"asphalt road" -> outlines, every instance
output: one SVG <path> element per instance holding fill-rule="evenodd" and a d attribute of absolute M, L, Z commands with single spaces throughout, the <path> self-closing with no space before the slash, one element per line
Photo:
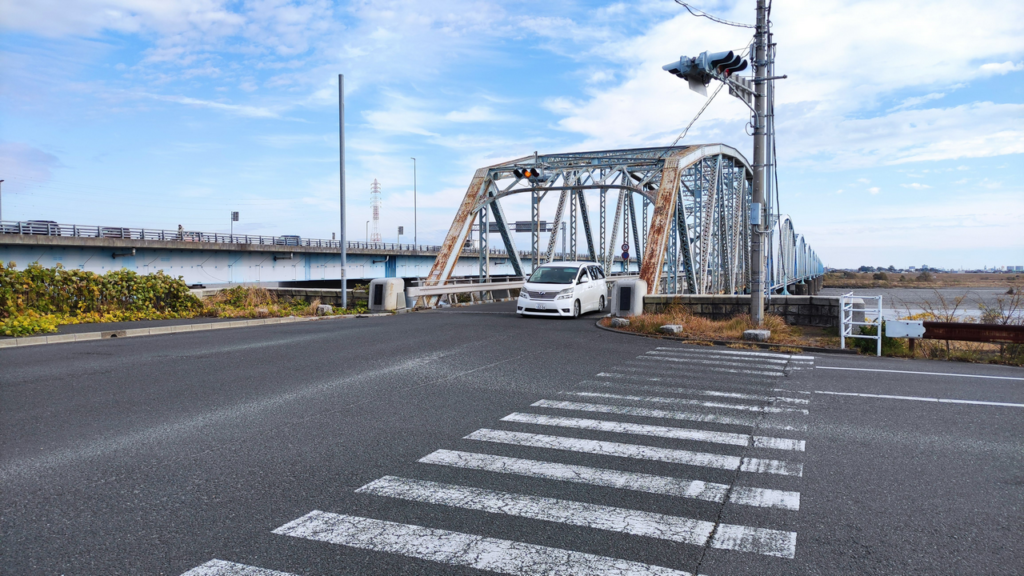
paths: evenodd
<path fill-rule="evenodd" d="M 1024 574 L 1024 369 L 813 354 L 798 356 L 692 346 L 600 331 L 593 315 L 576 320 L 517 319 L 509 303 L 403 315 L 0 350 L 0 572 L 12 575 L 201 575 L 474 574 L 703 574 L 708 576 L 819 574 Z M 924 401 L 928 397 L 988 404 Z"/>

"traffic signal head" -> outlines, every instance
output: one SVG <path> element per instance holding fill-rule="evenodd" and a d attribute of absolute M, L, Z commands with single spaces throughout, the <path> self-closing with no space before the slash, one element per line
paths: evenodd
<path fill-rule="evenodd" d="M 712 53 L 704 52 L 695 59 L 695 64 L 708 74 L 720 74 L 727 77 L 734 73 L 746 69 L 747 65 L 746 60 L 730 51 Z"/>
<path fill-rule="evenodd" d="M 687 80 L 689 85 L 690 89 L 706 96 L 706 87 L 710 82 L 711 76 L 695 63 L 696 59 L 683 56 L 678 61 L 663 66 L 663 69 L 679 77 Z"/>
<path fill-rule="evenodd" d="M 541 181 L 546 180 L 545 176 L 542 170 L 536 167 L 529 167 L 522 170 L 522 176 L 533 182 Z"/>

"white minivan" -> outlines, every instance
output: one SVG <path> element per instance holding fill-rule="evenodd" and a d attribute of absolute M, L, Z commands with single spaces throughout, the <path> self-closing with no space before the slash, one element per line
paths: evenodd
<path fill-rule="evenodd" d="M 565 316 L 576 317 L 586 312 L 604 310 L 608 292 L 604 271 L 596 262 L 551 262 L 538 267 L 528 279 L 521 290 L 517 305 L 517 313 L 521 315 L 546 316 Z"/>

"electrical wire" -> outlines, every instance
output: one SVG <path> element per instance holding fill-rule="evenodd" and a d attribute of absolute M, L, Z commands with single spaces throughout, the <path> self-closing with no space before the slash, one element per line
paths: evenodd
<path fill-rule="evenodd" d="M 671 146 L 676 146 L 677 143 L 683 139 L 689 130 L 725 85 L 726 84 L 719 84 L 719 85 L 684 130 L 675 140 Z"/>
<path fill-rule="evenodd" d="M 718 23 L 735 27 L 746 28 L 755 28 L 755 26 L 746 24 L 728 21 L 706 13 L 698 9 L 693 8 L 686 3 L 680 0 L 675 0 L 676 3 L 682 6 L 693 15 L 699 17 L 703 17 Z"/>

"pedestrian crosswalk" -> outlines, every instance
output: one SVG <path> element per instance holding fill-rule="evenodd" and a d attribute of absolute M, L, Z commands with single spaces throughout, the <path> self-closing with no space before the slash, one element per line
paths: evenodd
<path fill-rule="evenodd" d="M 798 555 L 796 526 L 811 396 L 780 387 L 780 378 L 814 368 L 814 357 L 742 350 L 661 346 L 566 389 L 557 390 L 463 437 L 456 446 L 441 447 L 417 460 L 407 474 L 382 476 L 354 490 L 357 495 L 390 503 L 391 509 L 407 510 L 412 523 L 335 511 L 314 510 L 273 530 L 273 534 L 434 563 L 438 575 L 457 567 L 514 575 L 707 575 L 701 568 L 702 550 L 716 550 L 761 562 L 788 562 Z M 483 515 L 515 522 L 543 522 L 549 532 L 574 531 L 562 547 L 545 545 L 551 541 L 466 531 L 466 525 L 439 525 L 445 518 L 417 513 L 425 506 L 461 515 Z M 617 547 L 576 550 L 580 534 L 606 535 L 664 543 L 692 553 L 668 554 L 657 563 Z M 294 576 L 287 573 L 216 559 L 185 572 L 183 576 Z M 734 508 L 749 511 L 735 516 L 723 513 Z"/>

